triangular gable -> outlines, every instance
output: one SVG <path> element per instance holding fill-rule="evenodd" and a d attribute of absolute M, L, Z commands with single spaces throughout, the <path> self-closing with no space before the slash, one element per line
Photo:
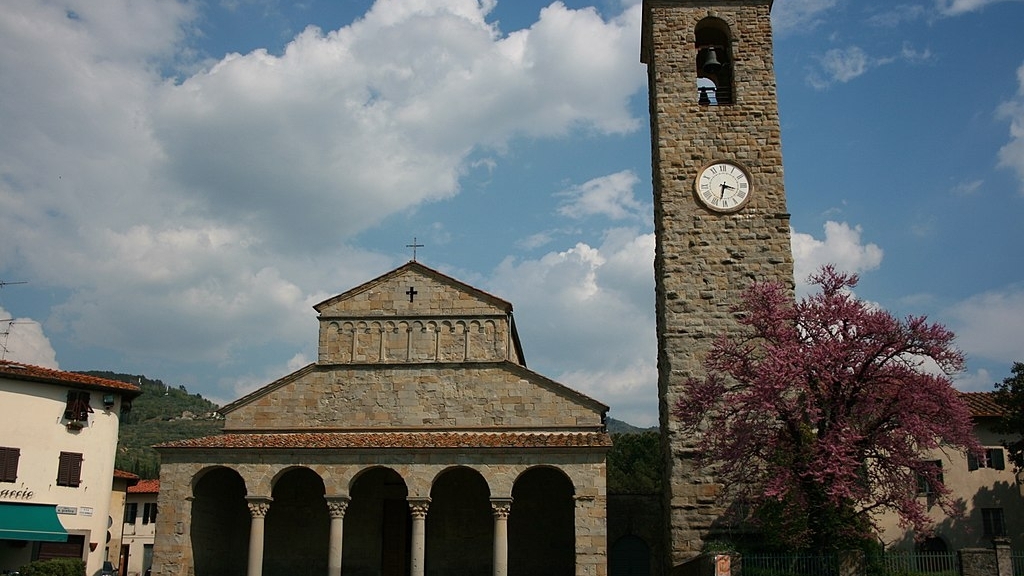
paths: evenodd
<path fill-rule="evenodd" d="M 360 315 L 375 314 L 387 314 L 390 310 L 376 306 L 366 306 L 357 304 L 345 307 L 345 303 L 359 299 L 372 300 L 371 292 L 384 292 L 397 302 L 403 302 L 408 298 L 410 304 L 408 312 L 420 315 L 428 314 L 433 315 L 469 312 L 480 313 L 485 310 L 495 314 L 511 314 L 512 303 L 471 286 L 415 261 L 411 261 L 404 265 L 314 306 L 315 310 L 323 316 L 349 315 L 356 312 Z M 432 298 L 415 284 L 424 282 L 444 288 L 448 294 L 437 294 Z M 459 304 L 448 309 L 430 309 L 431 302 L 454 302 Z M 417 292 L 409 295 L 408 288 L 414 288 Z M 457 293 L 458 297 L 452 297 L 452 292 Z M 416 306 L 418 298 L 421 305 Z"/>
<path fill-rule="evenodd" d="M 225 431 L 367 430 L 378 429 L 411 430 L 602 430 L 608 407 L 594 399 L 512 362 L 460 364 L 456 369 L 449 365 L 391 365 L 385 368 L 373 366 L 327 367 L 313 364 L 280 379 L 220 409 L 226 418 Z"/>

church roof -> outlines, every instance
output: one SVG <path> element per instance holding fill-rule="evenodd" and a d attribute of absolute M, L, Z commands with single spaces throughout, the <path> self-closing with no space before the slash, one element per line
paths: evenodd
<path fill-rule="evenodd" d="M 317 312 L 321 312 L 326 308 L 335 303 L 363 292 L 403 274 L 407 272 L 412 271 L 434 278 L 441 282 L 453 285 L 486 301 L 510 314 L 512 310 L 512 303 L 476 288 L 424 265 L 417 261 L 413 260 L 383 275 L 362 284 L 343 293 L 330 298 L 313 306 Z"/>
<path fill-rule="evenodd" d="M 610 435 L 603 432 L 559 433 L 516 433 L 512 432 L 496 433 L 474 432 L 360 432 L 356 433 L 279 433 L 257 434 L 224 434 L 199 438 L 182 440 L 156 445 L 160 450 L 181 449 L 248 449 L 257 448 L 263 450 L 288 449 L 468 449 L 548 448 L 582 447 L 605 448 L 612 446 Z"/>

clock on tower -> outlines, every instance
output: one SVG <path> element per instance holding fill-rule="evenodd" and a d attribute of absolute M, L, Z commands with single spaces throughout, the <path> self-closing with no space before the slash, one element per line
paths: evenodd
<path fill-rule="evenodd" d="M 648 67 L 652 143 L 656 246 L 655 261 L 660 415 L 665 461 L 666 562 L 671 567 L 699 553 L 703 544 L 729 525 L 724 515 L 726 507 L 712 473 L 698 468 L 694 460 L 694 439 L 681 432 L 671 416 L 672 407 L 681 400 L 679 389 L 688 377 L 704 377 L 703 360 L 716 337 L 739 328 L 731 309 L 739 302 L 742 291 L 753 281 L 773 280 L 794 286 L 789 224 L 783 181 L 780 131 L 772 53 L 771 0 L 644 0 L 641 59 Z"/>

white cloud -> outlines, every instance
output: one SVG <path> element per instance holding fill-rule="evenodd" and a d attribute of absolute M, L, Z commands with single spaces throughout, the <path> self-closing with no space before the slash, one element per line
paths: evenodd
<path fill-rule="evenodd" d="M 999 107 L 998 116 L 1003 119 L 1008 119 L 1010 123 L 1010 141 L 999 150 L 999 163 L 1001 167 L 1009 168 L 1015 172 L 1020 182 L 1020 193 L 1024 195 L 1024 64 L 1016 70 L 1019 85 L 1017 94 L 1012 100 L 1005 102 Z"/>
<path fill-rule="evenodd" d="M 817 59 L 817 66 L 811 70 L 807 77 L 807 81 L 812 87 L 821 90 L 838 83 L 847 83 L 865 74 L 872 69 L 899 61 L 913 65 L 919 65 L 931 61 L 934 56 L 930 49 L 918 49 L 905 42 L 897 53 L 891 55 L 876 57 L 871 56 L 858 46 L 849 46 L 845 48 L 835 48 L 827 51 Z"/>
<path fill-rule="evenodd" d="M 625 133 L 642 127 L 628 103 L 647 81 L 634 46 L 639 35 L 639 4 L 606 21 L 594 9 L 572 10 L 557 2 L 544 9 L 533 26 L 504 36 L 485 20 L 494 3 L 471 0 L 378 2 L 365 17 L 336 32 L 307 28 L 275 56 L 263 50 L 227 56 L 173 83 L 157 73 L 184 63 L 172 60 L 197 17 L 194 4 L 167 0 L 149 3 L 15 0 L 0 10 L 0 170 L 0 269 L 15 269 L 38 285 L 72 291 L 47 321 L 81 343 L 107 347 L 135 360 L 185 358 L 189 361 L 238 362 L 238 350 L 271 341 L 307 351 L 315 335 L 309 306 L 323 287 L 349 287 L 392 266 L 388 258 L 347 248 L 345 242 L 391 215 L 458 194 L 460 177 L 483 154 L 498 159 L 514 139 L 561 137 L 577 130 L 595 134 Z"/>
<path fill-rule="evenodd" d="M 55 352 L 40 323 L 30 318 L 15 318 L 4 308 L 0 307 L 0 359 L 55 369 L 59 368 Z"/>
<path fill-rule="evenodd" d="M 785 2 L 778 2 L 773 6 L 772 15 L 772 24 L 776 33 L 784 35 L 791 33 L 811 31 L 822 22 L 824 13 L 838 5 L 838 0 L 790 0 Z"/>
<path fill-rule="evenodd" d="M 649 207 L 635 199 L 634 190 L 640 180 L 633 171 L 623 171 L 614 174 L 592 179 L 581 185 L 575 186 L 558 195 L 568 198 L 558 209 L 561 215 L 578 219 L 596 215 L 602 215 L 613 220 L 646 218 L 650 212 Z"/>
<path fill-rule="evenodd" d="M 791 230 L 791 241 L 794 259 L 795 277 L 798 293 L 805 294 L 808 288 L 807 278 L 825 264 L 834 264 L 838 270 L 853 273 L 858 273 L 878 268 L 883 258 L 883 250 L 874 243 L 863 243 L 860 226 L 851 226 L 846 223 L 828 221 L 824 226 L 825 240 L 819 240 L 808 234 Z"/>
<path fill-rule="evenodd" d="M 950 327 L 957 335 L 959 346 L 971 357 L 981 358 L 1007 364 L 1024 360 L 1024 348 L 1021 344 L 1024 340 L 1024 286 L 1013 285 L 1004 288 L 975 295 L 952 306 L 943 312 L 943 317 L 951 318 Z"/>
<path fill-rule="evenodd" d="M 528 365 L 533 369 L 615 407 L 612 417 L 640 426 L 657 424 L 657 385 L 653 266 L 654 236 L 627 229 L 614 229 L 607 232 L 600 246 L 594 247 L 581 243 L 563 252 L 551 252 L 535 260 L 505 259 L 487 282 L 497 294 L 517 304 L 515 311 Z"/>
<path fill-rule="evenodd" d="M 1021 1 L 1019 0 L 935 0 L 936 6 L 940 13 L 946 16 L 956 16 L 971 12 L 980 10 L 987 6 L 1008 1 Z"/>

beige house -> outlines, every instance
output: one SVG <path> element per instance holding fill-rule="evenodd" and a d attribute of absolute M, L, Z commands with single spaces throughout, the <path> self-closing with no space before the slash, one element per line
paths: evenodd
<path fill-rule="evenodd" d="M 33 560 L 60 557 L 80 558 L 86 562 L 86 574 L 91 576 L 99 572 L 107 556 L 108 529 L 111 525 L 110 511 L 120 414 L 141 391 L 136 385 L 8 361 L 0 361 L 0 401 L 4 414 L 0 421 L 0 571 L 15 570 Z"/>
<path fill-rule="evenodd" d="M 157 502 L 159 491 L 159 479 L 143 479 L 128 487 L 123 508 L 123 521 L 121 525 L 122 534 L 120 548 L 119 576 L 142 576 L 152 564 L 157 513 Z"/>
<path fill-rule="evenodd" d="M 940 463 L 944 483 L 965 506 L 965 514 L 959 518 L 952 518 L 943 513 L 939 506 L 931 506 L 929 511 L 936 525 L 933 536 L 923 541 L 915 542 L 914 534 L 900 527 L 894 514 L 886 515 L 879 522 L 881 542 L 889 549 L 911 550 L 915 547 L 932 551 L 954 551 L 966 548 L 990 548 L 994 538 L 1007 538 L 1013 550 L 1024 550 L 1024 495 L 1021 483 L 1003 445 L 1005 435 L 993 432 L 993 425 L 1002 413 L 1002 407 L 995 402 L 991 393 L 961 393 L 971 410 L 976 438 L 985 449 L 983 454 L 967 456 L 955 451 L 939 451 L 928 456 Z M 923 483 L 919 487 L 920 499 L 929 499 L 927 484 Z"/>
<path fill-rule="evenodd" d="M 600 576 L 606 575 L 606 520 L 605 455 L 611 441 L 603 426 L 607 406 L 527 369 L 509 303 L 414 261 L 313 307 L 319 312 L 319 360 L 222 408 L 225 434 L 159 446 L 162 461 L 153 575 L 409 575 L 494 575 L 565 574 Z"/>

